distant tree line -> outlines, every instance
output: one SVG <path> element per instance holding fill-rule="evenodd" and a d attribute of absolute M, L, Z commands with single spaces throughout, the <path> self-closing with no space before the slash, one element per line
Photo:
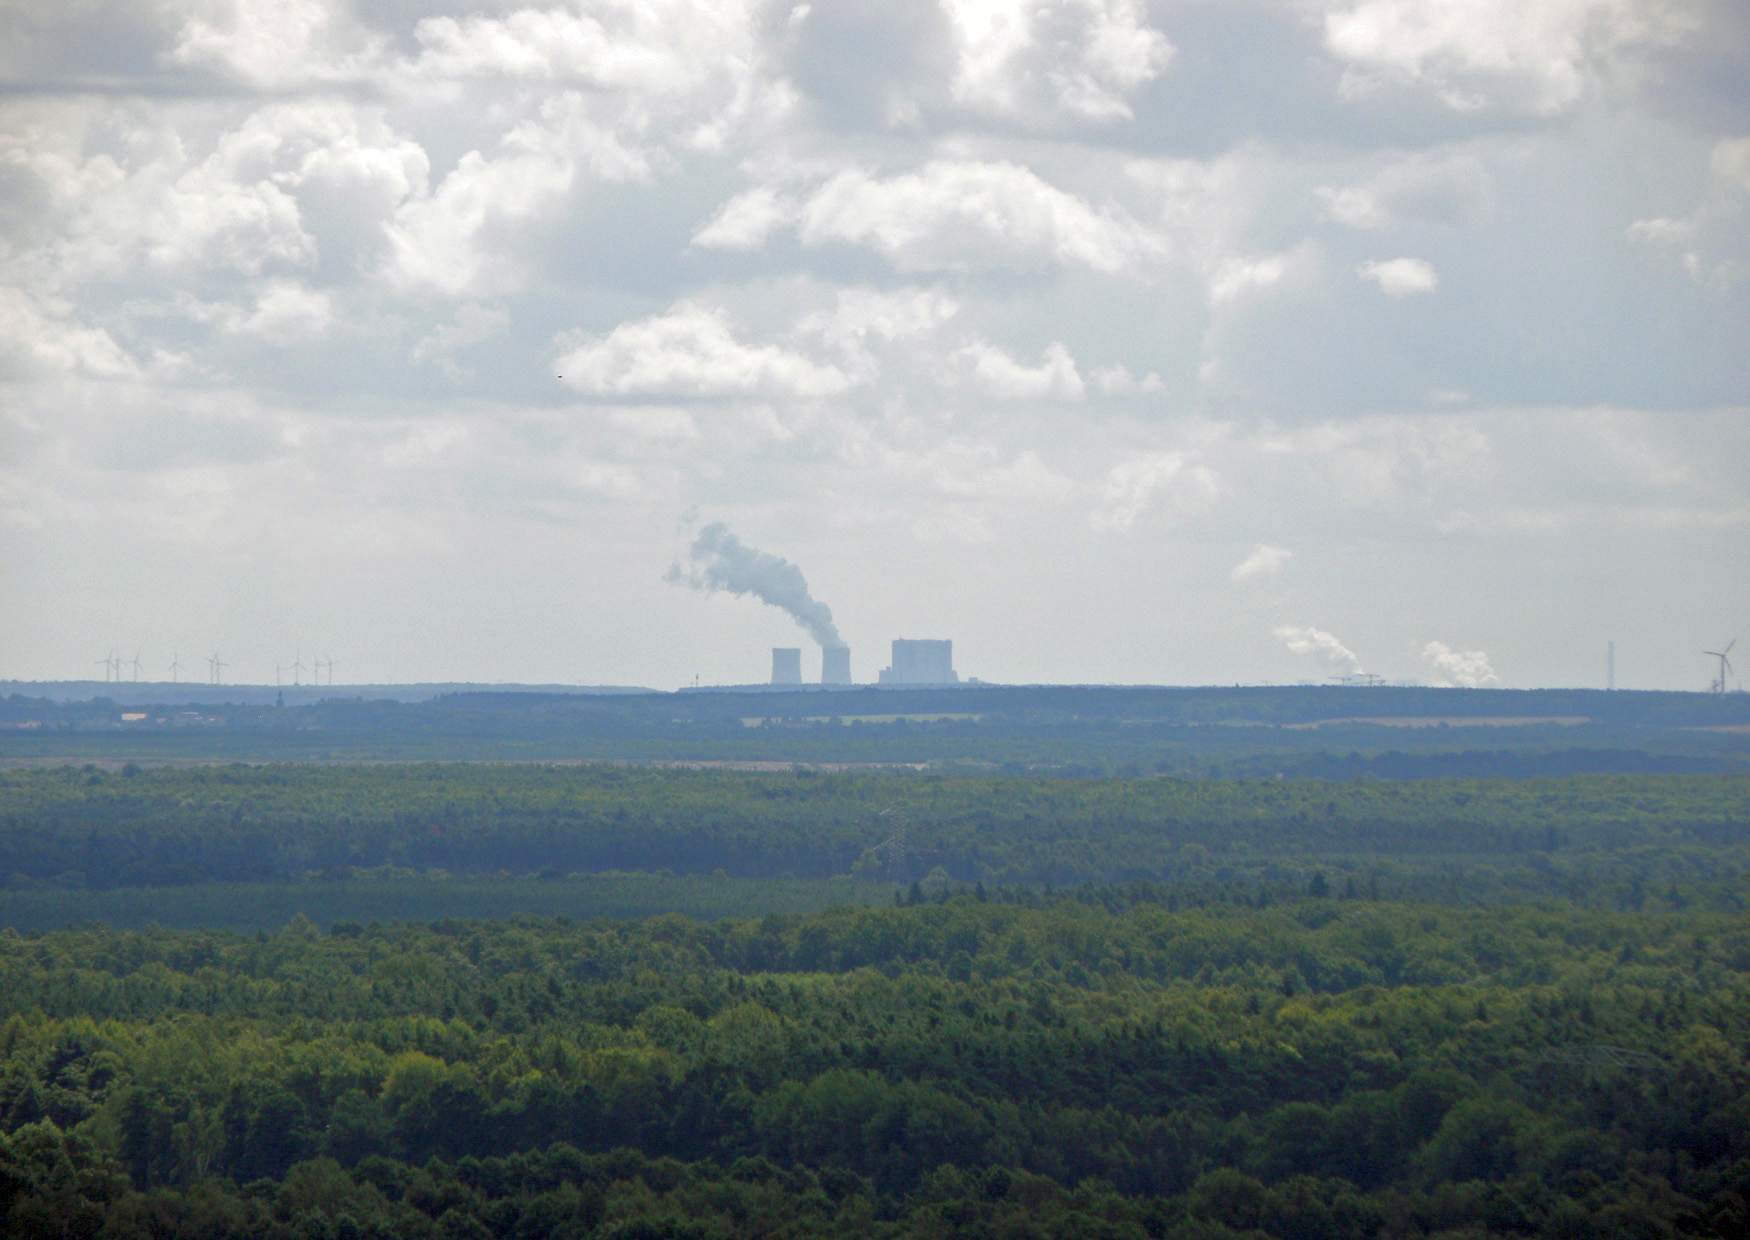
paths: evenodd
<path fill-rule="evenodd" d="M 854 876 L 903 884 L 938 870 L 949 880 L 1036 886 L 1139 879 L 1292 882 L 1310 866 L 1342 864 L 1355 873 L 1380 864 L 1420 873 L 1421 891 L 1454 867 L 1514 871 L 1535 890 L 1578 895 L 1582 886 L 1651 885 L 1743 874 L 1750 837 L 1750 776 L 1593 776 L 1531 781 L 1441 780 L 1406 783 L 1286 781 L 1072 780 L 955 774 L 758 773 L 565 766 L 456 765 L 262 766 L 104 770 L 67 767 L 0 771 L 0 875 L 15 886 L 134 887 L 424 873 L 551 875 L 637 870 L 749 878 Z"/>
<path fill-rule="evenodd" d="M 473 692 L 408 703 L 339 697 L 287 708 L 237 702 L 120 705 L 111 699 L 53 701 L 14 694 L 0 699 L 0 758 L 319 760 L 516 760 L 789 761 L 819 763 L 972 763 L 1076 777 L 1161 774 L 1207 777 L 1419 778 L 1470 775 L 1533 777 L 1591 772 L 1664 773 L 1746 770 L 1750 751 L 1742 735 L 1708 729 L 1750 723 L 1750 698 L 1737 695 L 1323 687 L 1187 689 L 965 688 L 949 691 L 746 692 L 609 695 Z M 1426 720 L 1432 726 L 1385 726 L 1380 719 Z"/>

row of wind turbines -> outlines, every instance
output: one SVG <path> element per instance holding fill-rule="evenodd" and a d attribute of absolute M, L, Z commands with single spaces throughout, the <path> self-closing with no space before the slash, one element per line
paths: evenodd
<path fill-rule="evenodd" d="M 334 684 L 334 670 L 338 663 L 332 657 L 314 656 L 310 664 L 304 664 L 300 650 L 290 665 L 275 664 L 275 686 L 283 686 L 285 672 L 291 672 L 293 686 L 302 686 L 305 672 L 311 673 L 311 685 Z M 137 649 L 132 659 L 123 658 L 115 649 L 95 663 L 105 668 L 105 683 L 122 683 L 130 679 L 127 673 L 131 671 L 131 680 L 138 683 L 143 667 L 142 658 L 143 650 Z M 207 684 L 224 685 L 224 672 L 230 666 L 216 650 L 204 660 L 208 666 Z M 168 668 L 172 683 L 180 683 L 180 673 L 184 668 L 178 652 L 174 652 Z"/>

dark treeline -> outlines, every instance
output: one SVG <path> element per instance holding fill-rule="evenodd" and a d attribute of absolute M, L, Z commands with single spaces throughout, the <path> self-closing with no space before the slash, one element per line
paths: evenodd
<path fill-rule="evenodd" d="M 550 693 L 473 689 L 415 702 L 367 699 L 343 687 L 289 712 L 295 718 L 338 728 L 445 731 L 462 723 L 469 732 L 548 725 L 578 728 L 668 728 L 675 725 L 740 724 L 749 717 L 797 721 L 836 717 L 871 718 L 903 713 L 964 714 L 1016 723 L 1225 724 L 1250 723 L 1276 725 L 1395 716 L 1430 718 L 1570 718 L 1632 728 L 1701 726 L 1750 722 L 1750 700 L 1741 695 L 1670 692 L 1608 692 L 1574 689 L 1458 689 L 1396 686 L 1362 687 L 1330 685 L 1200 687 L 1003 686 L 967 685 L 943 689 L 811 688 L 678 692 Z M 99 722 L 106 698 L 67 701 L 15 693 L 0 698 L 0 718 Z M 237 719 L 265 722 L 285 714 L 267 704 L 228 697 L 223 686 L 177 696 L 175 706 L 227 712 Z M 150 708 L 151 696 L 128 695 L 126 700 Z"/>
<path fill-rule="evenodd" d="M 1158 773 L 1206 777 L 1416 778 L 1472 774 L 1531 776 L 1596 771 L 1638 773 L 1744 769 L 1750 758 L 1745 736 L 1714 729 L 1750 723 L 1750 699 L 1737 695 L 1325 687 L 1145 689 L 1043 687 L 598 695 L 474 692 L 410 703 L 338 697 L 284 708 L 237 702 L 120 705 L 106 698 L 66 703 L 13 695 L 0 705 L 0 758 L 435 760 L 487 759 L 772 760 L 820 763 L 980 763 L 1077 775 Z"/>
<path fill-rule="evenodd" d="M 275 935 L 92 931 L 0 938 L 0 1220 L 8 1235 L 534 1237 L 903 1235 L 1181 1237 L 1743 1236 L 1750 1227 L 1750 921 L 1740 914 L 1583 912 L 1570 906 L 1469 910 L 1397 902 L 1304 897 L 1258 909 L 1238 899 L 1177 911 L 1145 887 L 1007 900 L 995 892 L 909 896 L 906 906 L 703 924 L 672 915 L 638 923 L 507 922 L 316 928 L 301 918 Z"/>
<path fill-rule="evenodd" d="M 1410 783 L 1279 781 L 1082 780 L 917 773 L 760 773 L 565 766 L 455 764 L 357 767 L 259 766 L 102 770 L 65 767 L 0 772 L 0 875 L 12 885 L 98 888 L 402 876 L 438 871 L 458 875 L 668 872 L 754 879 L 852 877 L 905 882 L 936 872 L 951 881 L 1036 885 L 1135 879 L 1249 878 L 1291 882 L 1311 864 L 1415 871 L 1422 888 L 1396 886 L 1395 894 L 1427 894 L 1446 866 L 1511 873 L 1526 890 L 1581 897 L 1588 891 L 1706 880 L 1727 889 L 1745 872 L 1750 776 L 1587 777 L 1523 781 L 1447 780 Z"/>

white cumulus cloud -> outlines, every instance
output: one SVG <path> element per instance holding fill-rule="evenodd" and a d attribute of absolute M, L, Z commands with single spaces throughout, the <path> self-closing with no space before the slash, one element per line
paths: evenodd
<path fill-rule="evenodd" d="M 326 333 L 333 318 L 332 299 L 328 293 L 290 281 L 271 281 L 258 295 L 253 311 L 237 325 L 239 330 L 271 342 L 288 342 L 316 338 Z"/>
<path fill-rule="evenodd" d="M 1096 369 L 1091 376 L 1095 388 L 1103 395 L 1110 397 L 1127 397 L 1141 395 L 1152 395 L 1165 392 L 1166 386 L 1160 375 L 1153 371 L 1146 372 L 1139 377 L 1122 363 Z"/>
<path fill-rule="evenodd" d="M 1090 515 L 1090 525 L 1097 530 L 1123 532 L 1131 529 L 1142 516 L 1164 498 L 1167 506 L 1180 512 L 1191 512 L 1207 506 L 1219 493 L 1219 482 L 1213 471 L 1178 450 L 1145 454 L 1119 463 L 1108 472 L 1099 507 Z"/>
<path fill-rule="evenodd" d="M 1029 367 L 998 348 L 983 342 L 976 342 L 960 348 L 955 356 L 975 385 L 984 392 L 999 399 L 1079 401 L 1084 397 L 1085 387 L 1073 357 L 1061 343 L 1054 342 L 1046 347 L 1041 365 Z"/>
<path fill-rule="evenodd" d="M 795 220 L 797 208 L 772 187 L 761 186 L 737 195 L 724 204 L 692 237 L 693 244 L 701 247 L 734 250 L 758 249 L 764 246 L 773 232 Z"/>
<path fill-rule="evenodd" d="M 215 0 L 206 4 L 185 6 L 202 11 L 183 20 L 172 55 L 178 64 L 214 69 L 250 86 L 265 89 L 358 79 L 377 68 L 384 41 L 353 20 L 341 0 Z"/>
<path fill-rule="evenodd" d="M 132 378 L 140 375 L 140 364 L 105 330 L 71 322 L 20 289 L 0 287 L 0 376 L 16 368 L 79 373 L 98 378 Z"/>
<path fill-rule="evenodd" d="M 1116 210 L 1100 210 L 1016 163 L 936 160 L 914 172 L 883 178 L 858 171 L 841 172 L 814 191 L 799 210 L 799 232 L 804 245 L 840 243 L 872 248 L 901 271 L 1035 270 L 1074 265 L 1112 274 L 1156 253 L 1159 243 L 1132 219 Z"/>
<path fill-rule="evenodd" d="M 1438 285 L 1438 276 L 1434 267 L 1425 260 L 1408 257 L 1400 257 L 1387 260 L 1370 260 L 1359 265 L 1356 270 L 1358 277 L 1373 282 L 1387 296 L 1393 299 L 1434 292 Z"/>
<path fill-rule="evenodd" d="M 748 345 L 736 339 L 722 310 L 693 302 L 680 302 L 661 314 L 621 324 L 604 337 L 588 339 L 568 350 L 558 361 L 558 372 L 567 386 L 590 395 L 705 397 L 772 395 L 812 398 L 840 394 L 852 385 L 851 378 L 833 366 L 820 364 L 777 345 Z"/>
<path fill-rule="evenodd" d="M 1164 72 L 1175 51 L 1165 34 L 1149 25 L 1145 6 L 1137 0 L 944 0 L 956 44 L 957 68 L 953 84 L 953 96 L 965 106 L 999 115 L 1042 121 L 1066 117 L 1093 123 L 1131 119 L 1130 94 Z"/>
<path fill-rule="evenodd" d="M 1230 578 L 1235 582 L 1272 577 L 1279 574 L 1293 554 L 1291 550 L 1273 545 L 1260 543 L 1230 572 Z"/>
<path fill-rule="evenodd" d="M 1688 24 L 1679 6 L 1618 0 L 1412 0 L 1345 0 L 1323 18 L 1325 48 L 1347 65 L 1342 87 L 1347 95 L 1364 96 L 1386 86 L 1413 86 L 1428 90 L 1452 111 L 1473 112 L 1489 109 L 1525 115 L 1554 115 L 1578 103 L 1596 72 L 1619 49 L 1634 45 L 1668 43 L 1683 35 Z"/>
<path fill-rule="evenodd" d="M 1679 217 L 1651 217 L 1634 220 L 1626 234 L 1637 242 L 1676 254 L 1685 272 L 1699 282 L 1728 286 L 1750 274 L 1750 246 L 1746 245 L 1745 211 L 1750 190 L 1750 138 L 1723 139 L 1714 144 L 1709 159 L 1710 184 L 1703 200 L 1693 211 Z"/>

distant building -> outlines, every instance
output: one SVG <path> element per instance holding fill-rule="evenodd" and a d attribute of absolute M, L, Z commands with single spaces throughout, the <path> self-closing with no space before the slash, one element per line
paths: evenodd
<path fill-rule="evenodd" d="M 826 685 L 848 685 L 852 683 L 849 647 L 838 646 L 822 648 L 822 667 L 821 684 Z"/>
<path fill-rule="evenodd" d="M 771 683 L 775 685 L 801 685 L 801 648 L 772 648 L 772 672 Z"/>
<path fill-rule="evenodd" d="M 879 683 L 889 685 L 939 685 L 959 683 L 953 667 L 952 640 L 929 640 L 897 639 L 892 642 L 892 665 L 879 673 Z"/>

